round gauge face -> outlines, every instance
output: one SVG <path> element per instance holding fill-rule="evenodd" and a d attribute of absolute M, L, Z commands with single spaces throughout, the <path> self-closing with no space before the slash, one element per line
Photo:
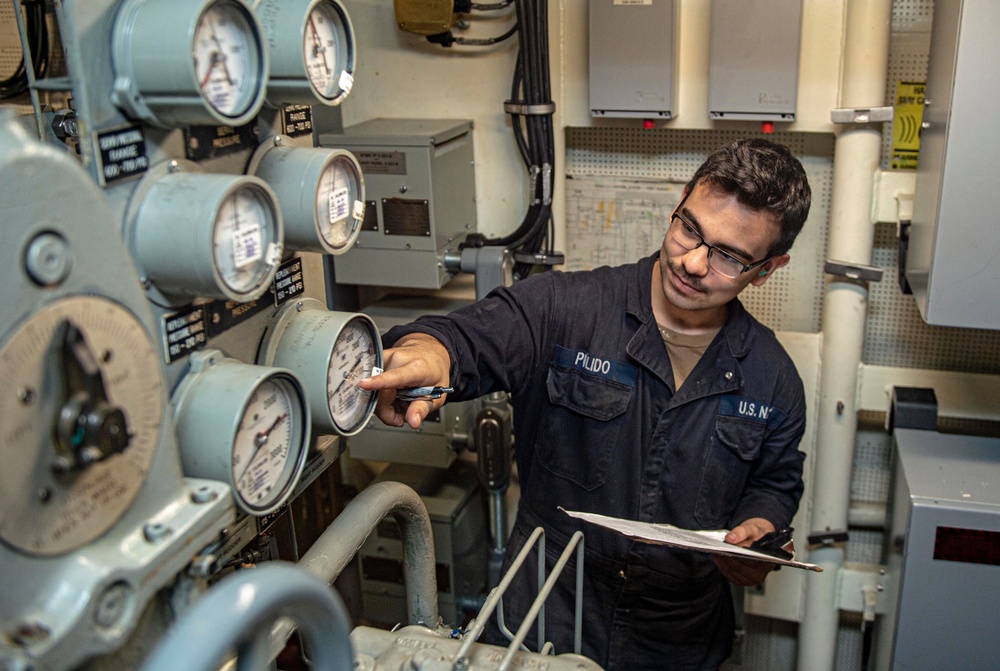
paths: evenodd
<path fill-rule="evenodd" d="M 327 99 L 335 99 L 341 92 L 340 76 L 346 66 L 344 54 L 349 47 L 342 18 L 336 7 L 331 2 L 320 2 L 308 13 L 303 43 L 303 53 L 307 76 L 312 84 L 321 96 Z"/>
<path fill-rule="evenodd" d="M 286 495 L 289 487 L 296 478 L 301 455 L 306 446 L 303 443 L 303 401 L 296 388 L 284 377 L 276 375 L 262 381 L 253 391 L 244 410 L 235 438 L 232 451 L 232 475 L 236 492 L 243 502 L 252 509 L 264 510 Z"/>
<path fill-rule="evenodd" d="M 242 5 L 226 0 L 218 0 L 210 5 L 199 17 L 195 30 L 192 53 L 196 78 L 203 97 L 217 112 L 226 116 L 237 117 L 246 112 L 256 98 L 261 82 L 261 62 L 260 43 L 253 24 Z"/>
<path fill-rule="evenodd" d="M 213 256 L 218 274 L 224 284 L 233 291 L 240 294 L 249 294 L 268 278 L 272 261 L 268 258 L 271 244 L 275 242 L 277 225 L 274 204 L 264 191 L 252 185 L 244 185 L 237 188 L 220 204 L 213 227 Z"/>
<path fill-rule="evenodd" d="M 356 316 L 345 324 L 335 342 L 331 356 L 327 379 L 327 392 L 330 412 L 337 430 L 345 434 L 356 432 L 367 422 L 374 410 L 377 394 L 363 390 L 358 385 L 359 381 L 372 375 L 374 367 L 381 367 L 381 348 L 377 346 L 378 331 L 370 321 Z"/>
<path fill-rule="evenodd" d="M 4 427 L 0 434 L 0 536 L 7 544 L 30 554 L 50 556 L 66 553 L 96 539 L 120 519 L 139 493 L 155 455 L 161 428 L 164 397 L 160 358 L 141 323 L 124 306 L 97 296 L 72 296 L 55 301 L 30 317 L 7 339 L 0 350 L 0 413 Z M 76 429 L 70 441 L 55 440 L 67 415 Z M 84 384 L 63 372 L 72 366 L 88 380 Z M 84 426 L 98 426 L 87 435 Z"/>
<path fill-rule="evenodd" d="M 362 197 L 360 176 L 354 163 L 343 155 L 337 155 L 325 167 L 320 177 L 316 198 L 316 217 L 319 227 L 320 234 L 328 247 L 339 253 L 348 250 L 357 239 L 360 233 L 361 223 L 356 216 L 355 205 Z"/>

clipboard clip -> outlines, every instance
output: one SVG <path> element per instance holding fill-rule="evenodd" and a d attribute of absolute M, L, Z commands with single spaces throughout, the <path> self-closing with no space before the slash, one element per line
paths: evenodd
<path fill-rule="evenodd" d="M 767 533 L 751 545 L 750 549 L 781 559 L 792 560 L 795 554 L 783 548 L 792 540 L 792 533 L 794 530 L 791 526 L 784 529 Z"/>

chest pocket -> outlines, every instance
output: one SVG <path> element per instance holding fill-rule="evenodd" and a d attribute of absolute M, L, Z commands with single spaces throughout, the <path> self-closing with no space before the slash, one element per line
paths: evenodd
<path fill-rule="evenodd" d="M 730 523 L 729 518 L 738 504 L 746 481 L 754 462 L 760 454 L 761 446 L 769 432 L 767 423 L 729 416 L 717 416 L 715 429 L 705 456 L 695 513 L 696 520 L 706 528 L 721 528 Z"/>
<path fill-rule="evenodd" d="M 571 481 L 588 491 L 603 485 L 607 477 L 607 470 L 617 445 L 617 436 L 632 395 L 632 385 L 551 364 L 547 377 L 547 393 L 551 406 L 546 413 L 536 446 L 536 454 L 540 465 L 551 473 Z"/>

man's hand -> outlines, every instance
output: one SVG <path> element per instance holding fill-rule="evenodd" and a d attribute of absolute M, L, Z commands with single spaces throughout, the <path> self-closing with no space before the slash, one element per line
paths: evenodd
<path fill-rule="evenodd" d="M 713 555 L 713 560 L 727 581 L 738 586 L 755 586 L 763 582 L 769 572 L 775 568 L 776 564 L 760 561 L 720 555 Z M 762 518 L 750 518 L 731 530 L 725 537 L 725 542 L 743 547 L 748 547 L 766 534 L 776 530 L 772 523 Z"/>
<path fill-rule="evenodd" d="M 404 422 L 416 430 L 424 419 L 432 412 L 440 408 L 446 400 L 444 396 L 438 399 L 421 399 L 407 403 L 396 399 L 395 389 L 423 386 L 449 386 L 451 360 L 446 348 L 435 338 L 427 334 L 413 333 L 403 337 L 392 347 L 384 351 L 384 373 L 360 381 L 359 385 L 362 389 L 380 392 L 375 413 L 385 423 L 392 426 L 403 426 Z"/>

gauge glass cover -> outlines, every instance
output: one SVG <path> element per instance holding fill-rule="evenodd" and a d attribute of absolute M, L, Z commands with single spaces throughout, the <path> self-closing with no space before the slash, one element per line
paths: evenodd
<path fill-rule="evenodd" d="M 372 324 L 364 319 L 356 317 L 345 324 L 334 345 L 328 370 L 327 390 L 330 412 L 336 427 L 344 433 L 351 433 L 368 421 L 374 409 L 377 395 L 373 392 L 365 391 L 358 386 L 359 381 L 372 375 L 374 367 L 382 366 L 375 339 L 379 337 Z"/>
<path fill-rule="evenodd" d="M 261 191 L 253 186 L 246 185 L 237 188 L 223 201 L 217 212 L 213 230 L 213 254 L 220 279 L 232 290 L 239 293 L 249 293 L 261 283 L 269 271 L 270 261 L 267 257 L 269 248 L 275 237 L 275 219 L 271 204 Z"/>
<path fill-rule="evenodd" d="M 329 3 L 321 2 L 312 9 L 307 17 L 303 45 L 303 53 L 307 76 L 320 95 L 328 99 L 336 98 L 340 91 L 339 77 L 344 65 L 339 62 L 342 49 L 342 22 L 336 9 Z"/>
<path fill-rule="evenodd" d="M 325 168 L 320 178 L 316 199 L 316 215 L 322 237 L 329 246 L 338 251 L 352 246 L 360 233 L 360 225 L 355 216 L 354 207 L 359 195 L 359 176 L 351 162 L 343 156 L 336 156 Z"/>
<path fill-rule="evenodd" d="M 193 56 L 195 75 L 203 97 L 215 110 L 224 115 L 235 117 L 245 113 L 256 97 L 259 82 L 259 65 L 261 57 L 254 27 L 241 5 L 221 0 L 209 6 L 200 16 L 195 29 L 193 45 Z"/>
<path fill-rule="evenodd" d="M 242 500 L 250 507 L 263 509 L 282 496 L 295 473 L 298 456 L 303 446 L 295 444 L 302 434 L 300 425 L 302 401 L 292 386 L 281 378 L 273 377 L 263 381 L 254 389 L 244 410 L 233 445 L 232 456 L 232 473 L 236 491 Z"/>

